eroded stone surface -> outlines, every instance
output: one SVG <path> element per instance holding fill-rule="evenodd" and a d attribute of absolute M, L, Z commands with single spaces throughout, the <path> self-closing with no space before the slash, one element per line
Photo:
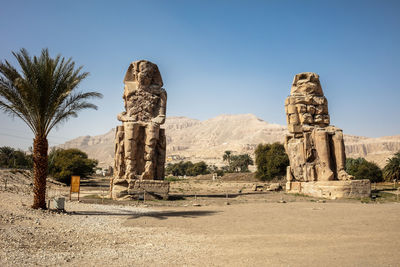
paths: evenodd
<path fill-rule="evenodd" d="M 152 182 L 153 180 L 164 180 L 164 171 L 166 144 L 165 130 L 159 128 L 165 121 L 167 95 L 165 89 L 162 88 L 163 84 L 161 76 L 157 65 L 145 60 L 140 60 L 130 64 L 124 79 L 124 93 L 123 95 L 125 110 L 116 117 L 124 124 L 117 127 L 115 138 L 115 159 L 114 167 L 115 171 L 111 186 L 113 197 L 118 198 L 128 195 L 132 195 L 130 192 L 136 181 L 149 180 L 146 184 L 148 189 L 158 193 L 163 197 L 168 193 L 168 182 Z M 159 186 L 160 190 L 154 190 Z"/>
<path fill-rule="evenodd" d="M 365 179 L 366 180 L 357 180 L 335 181 L 327 181 L 305 182 L 288 182 L 286 185 L 286 190 L 292 193 L 300 193 L 311 196 L 331 199 L 344 198 L 358 198 L 369 197 L 371 193 L 371 186 L 370 181 Z"/>
<path fill-rule="evenodd" d="M 307 72 L 298 74 L 294 78 L 291 90 L 291 95 L 285 100 L 285 108 L 289 132 L 285 139 L 285 148 L 290 160 L 290 166 L 287 170 L 287 176 L 289 181 L 321 181 L 348 180 L 353 178 L 345 172 L 345 154 L 342 130 L 330 125 L 327 100 L 324 95 L 320 83 L 318 74 Z"/>
<path fill-rule="evenodd" d="M 291 90 L 291 95 L 285 100 L 285 108 L 289 132 L 285 139 L 285 148 L 290 160 L 290 165 L 287 169 L 287 180 L 288 182 L 287 191 L 299 192 L 320 190 L 318 188 L 314 189 L 308 189 L 317 186 L 313 183 L 301 185 L 300 182 L 311 182 L 346 181 L 354 178 L 345 172 L 345 150 L 342 130 L 330 125 L 330 119 L 328 111 L 328 103 L 325 97 L 317 74 L 307 72 L 298 74 L 294 78 Z M 368 191 L 367 186 L 361 191 Z M 334 194 L 340 197 L 339 193 Z"/>

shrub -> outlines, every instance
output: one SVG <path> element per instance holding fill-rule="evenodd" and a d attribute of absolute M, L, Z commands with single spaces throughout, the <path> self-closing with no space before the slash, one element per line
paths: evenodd
<path fill-rule="evenodd" d="M 167 175 L 180 176 L 188 175 L 189 176 L 194 176 L 211 173 L 209 172 L 209 168 L 207 165 L 204 161 L 199 162 L 194 164 L 190 161 L 185 162 L 181 161 L 181 162 L 173 164 L 169 163 L 166 167 L 165 171 Z"/>
<path fill-rule="evenodd" d="M 242 154 L 240 155 L 235 155 L 231 156 L 230 169 L 234 172 L 249 172 L 248 166 L 251 165 L 255 164 L 249 154 Z"/>
<path fill-rule="evenodd" d="M 255 150 L 256 164 L 257 165 L 256 178 L 263 180 L 271 180 L 277 176 L 281 176 L 286 173 L 286 169 L 289 164 L 289 160 L 283 145 L 277 142 L 272 144 L 259 144 Z"/>
<path fill-rule="evenodd" d="M 173 182 L 178 181 L 182 181 L 182 179 L 178 177 L 172 176 L 167 176 L 166 178 L 165 176 L 165 181 Z"/>
<path fill-rule="evenodd" d="M 391 158 L 387 160 L 387 163 L 383 170 L 383 174 L 385 181 L 390 181 L 395 180 L 399 181 L 400 177 L 400 151 L 399 151 Z"/>
<path fill-rule="evenodd" d="M 1 147 L 0 148 L 0 167 L 7 168 L 32 168 L 33 164 L 32 159 L 32 155 L 29 155 L 24 152 L 20 150 L 16 150 L 13 148 L 5 146 Z"/>
<path fill-rule="evenodd" d="M 232 155 L 232 151 L 225 151 L 223 157 L 223 161 L 227 161 L 228 162 L 228 166 L 224 168 L 225 173 L 226 172 L 247 172 L 249 171 L 248 166 L 254 164 L 253 160 L 250 156 L 249 154 Z"/>
<path fill-rule="evenodd" d="M 217 169 L 215 172 L 217 176 L 221 176 L 220 177 L 224 176 L 224 171 L 220 169 Z"/>
<path fill-rule="evenodd" d="M 374 163 L 368 161 L 363 158 L 359 158 L 355 159 L 351 158 L 347 158 L 349 159 L 346 159 L 346 172 L 355 177 L 355 179 L 368 179 L 372 182 L 381 182 L 383 179 L 382 172 L 380 168 Z"/>
<path fill-rule="evenodd" d="M 203 161 L 196 163 L 191 166 L 191 167 L 187 169 L 186 175 L 193 176 L 208 174 L 210 173 L 208 169 L 208 168 L 207 164 Z"/>
<path fill-rule="evenodd" d="M 171 175 L 175 176 L 182 176 L 186 175 L 187 169 L 193 166 L 193 163 L 189 161 L 187 162 L 185 162 L 181 161 L 181 162 L 173 164 L 169 163 L 170 164 L 167 164 L 165 171 L 167 175 L 173 174 Z"/>
<path fill-rule="evenodd" d="M 98 163 L 97 160 L 89 159 L 86 153 L 77 149 L 55 149 L 50 152 L 49 157 L 49 174 L 56 180 L 65 183 L 69 186 L 71 179 L 71 175 L 76 175 L 81 176 L 81 178 L 87 177 L 89 175 L 93 174 Z"/>

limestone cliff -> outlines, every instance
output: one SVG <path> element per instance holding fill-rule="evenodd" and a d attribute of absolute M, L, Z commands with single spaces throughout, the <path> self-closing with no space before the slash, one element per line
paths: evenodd
<path fill-rule="evenodd" d="M 214 118 L 202 121 L 185 117 L 168 117 L 163 127 L 166 129 L 167 141 L 167 161 L 186 157 L 185 160 L 191 160 L 195 161 L 204 160 L 209 163 L 222 164 L 222 156 L 225 150 L 231 150 L 237 153 L 248 153 L 252 155 L 257 144 L 262 143 L 283 142 L 287 130 L 286 126 L 268 123 L 258 118 L 252 114 L 240 114 L 238 115 L 221 115 Z M 364 157 L 377 163 L 382 167 L 385 163 L 386 159 L 391 156 L 396 152 L 400 150 L 400 135 L 394 136 L 375 138 L 371 138 L 358 136 L 346 135 L 344 137 L 347 157 Z M 88 153 L 90 157 L 98 159 L 101 166 L 113 166 L 115 128 L 105 134 L 96 136 L 85 136 L 77 138 L 67 142 L 59 147 L 67 148 L 76 147 Z"/>

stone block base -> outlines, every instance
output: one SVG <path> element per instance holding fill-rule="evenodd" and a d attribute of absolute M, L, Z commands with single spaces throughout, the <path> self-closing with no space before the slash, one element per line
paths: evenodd
<path fill-rule="evenodd" d="M 363 179 L 365 180 L 357 180 L 335 181 L 327 181 L 305 182 L 298 182 L 292 181 L 286 183 L 286 192 L 291 193 L 299 193 L 311 196 L 331 199 L 342 198 L 351 198 L 370 197 L 371 193 L 371 185 L 369 180 Z"/>
<path fill-rule="evenodd" d="M 169 182 L 161 180 L 132 180 L 126 186 L 116 185 L 113 186 L 113 199 L 134 199 L 147 200 L 164 199 L 168 199 L 169 189 Z"/>
<path fill-rule="evenodd" d="M 129 186 L 128 190 L 128 194 L 132 196 L 136 199 L 137 198 L 141 198 L 143 195 L 143 198 L 148 199 L 166 199 L 168 198 L 169 188 L 170 185 L 168 181 L 154 180 L 137 180 L 132 183 Z"/>

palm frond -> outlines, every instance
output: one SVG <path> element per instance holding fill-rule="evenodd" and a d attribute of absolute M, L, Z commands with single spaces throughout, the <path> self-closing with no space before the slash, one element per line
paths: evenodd
<path fill-rule="evenodd" d="M 36 135 L 47 136 L 51 129 L 55 126 L 71 117 L 76 117 L 79 111 L 90 108 L 97 109 L 97 106 L 86 101 L 91 98 L 99 98 L 103 96 L 97 92 L 79 93 L 74 93 L 80 84 L 89 74 L 88 72 L 82 72 L 82 67 L 76 67 L 71 58 L 67 59 L 58 54 L 54 59 L 50 57 L 48 49 L 43 49 L 39 57 L 31 57 L 26 49 L 22 49 L 18 52 L 12 52 L 20 67 L 20 72 L 7 61 L 0 63 L 0 109 L 9 114 L 21 118 L 32 130 Z"/>
<path fill-rule="evenodd" d="M 33 127 L 32 119 L 28 108 L 25 104 L 23 100 L 24 98 L 11 81 L 7 80 L 0 76 L 0 100 L 2 104 L 1 107 L 7 113 L 11 115 L 15 115 L 23 119 L 28 125 L 32 129 Z M 2 71 L 3 67 L 0 63 L 0 74 Z"/>
<path fill-rule="evenodd" d="M 73 95 L 69 95 L 67 99 L 63 103 L 63 104 L 59 106 L 52 117 L 52 119 L 46 128 L 48 129 L 48 134 L 53 127 L 71 117 L 76 117 L 76 113 L 84 109 L 93 109 L 97 110 L 97 106 L 93 104 L 85 101 L 91 98 L 101 98 L 102 94 L 95 92 L 87 92 L 85 93 L 78 93 Z"/>

